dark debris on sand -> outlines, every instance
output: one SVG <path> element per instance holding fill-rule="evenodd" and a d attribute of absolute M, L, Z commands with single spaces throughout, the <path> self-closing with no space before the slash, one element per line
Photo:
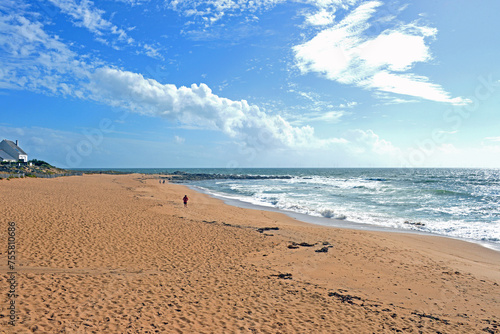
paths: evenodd
<path fill-rule="evenodd" d="M 262 227 L 264 228 L 259 228 L 256 230 L 260 233 L 262 233 L 266 231 L 275 230 L 279 230 L 279 227 Z"/>
<path fill-rule="evenodd" d="M 288 273 L 279 273 L 281 274 L 273 275 L 269 275 L 272 277 L 277 277 L 279 279 L 292 279 L 292 274 Z"/>
<path fill-rule="evenodd" d="M 342 294 L 337 292 L 330 292 L 328 295 L 328 296 L 337 298 L 337 299 L 341 300 L 342 303 L 345 303 L 354 304 L 353 300 L 361 300 L 359 301 L 363 300 L 359 297 L 346 294 Z"/>

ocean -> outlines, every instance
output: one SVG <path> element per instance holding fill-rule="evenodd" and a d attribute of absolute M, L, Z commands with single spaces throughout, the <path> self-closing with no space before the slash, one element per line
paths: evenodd
<path fill-rule="evenodd" d="M 348 227 L 369 226 L 376 228 L 384 227 L 399 231 L 412 231 L 456 238 L 479 243 L 491 248 L 500 250 L 500 169 L 448 169 L 337 168 L 257 169 L 248 169 L 143 169 L 123 170 L 144 173 L 172 172 L 177 170 L 192 173 L 205 173 L 259 175 L 289 175 L 292 179 L 236 180 L 231 179 L 194 181 L 186 182 L 189 186 L 219 198 L 225 199 L 234 204 L 241 204 L 281 211 L 292 215 L 297 214 L 306 217 L 318 217 L 316 221 L 324 225 Z"/>

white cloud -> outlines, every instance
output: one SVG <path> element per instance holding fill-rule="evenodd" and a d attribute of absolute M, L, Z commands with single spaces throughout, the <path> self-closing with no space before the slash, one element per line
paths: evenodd
<path fill-rule="evenodd" d="M 380 35 L 373 39 L 365 42 L 360 45 L 357 51 L 358 57 L 364 61 L 366 66 L 377 69 L 385 67 L 392 71 L 404 71 L 410 69 L 414 63 L 427 61 L 431 59 L 430 53 L 423 36 L 408 35 L 400 31 L 391 31 Z"/>
<path fill-rule="evenodd" d="M 97 69 L 92 76 L 89 88 L 94 99 L 135 112 L 152 116 L 166 118 L 191 128 L 217 130 L 250 147 L 257 149 L 292 149 L 296 150 L 321 149 L 331 152 L 342 151 L 351 155 L 364 154 L 388 158 L 394 160 L 399 151 L 392 143 L 381 138 L 372 131 L 355 130 L 347 133 L 347 138 L 318 138 L 311 126 L 295 126 L 280 116 L 265 113 L 256 106 L 248 104 L 245 100 L 235 101 L 215 95 L 206 84 L 194 84 L 189 87 L 178 87 L 168 84 L 162 84 L 152 79 L 148 79 L 139 74 L 105 67 Z M 333 111 L 316 115 L 318 121 L 334 121 L 342 116 L 342 112 Z"/>
<path fill-rule="evenodd" d="M 321 9 L 334 8 L 332 9 L 341 8 L 346 9 L 360 1 L 358 0 L 299 0 L 296 2 L 302 2 L 307 3 Z"/>
<path fill-rule="evenodd" d="M 329 123 L 335 123 L 339 122 L 342 117 L 345 113 L 344 111 L 340 110 L 324 111 L 324 108 L 322 106 L 321 111 L 306 112 L 297 114 L 287 114 L 287 120 L 289 120 L 291 124 L 297 125 L 302 124 L 308 124 L 316 122 Z"/>
<path fill-rule="evenodd" d="M 187 16 L 193 16 L 216 15 L 223 12 L 232 12 L 234 13 L 247 11 L 252 12 L 268 10 L 278 4 L 286 1 L 284 0 L 209 0 L 172 0 L 167 2 L 170 9 L 184 13 Z"/>
<path fill-rule="evenodd" d="M 345 104 L 340 104 L 339 107 L 342 108 L 352 108 L 356 106 L 357 104 L 358 106 L 358 102 L 354 101 L 350 101 L 352 102 L 348 102 Z"/>
<path fill-rule="evenodd" d="M 307 122 L 315 122 L 319 121 L 329 123 L 334 123 L 339 121 L 340 119 L 344 114 L 344 112 L 339 110 L 340 111 L 332 111 L 322 112 L 316 113 L 312 115 L 308 114 L 309 115 L 304 115 L 307 120 Z"/>
<path fill-rule="evenodd" d="M 181 144 L 185 142 L 185 138 L 181 137 L 176 135 L 175 137 L 174 135 L 174 140 L 177 144 Z"/>
<path fill-rule="evenodd" d="M 312 72 L 320 73 L 324 75 L 329 79 L 350 84 L 362 79 L 367 75 L 367 69 L 360 67 L 359 60 L 355 53 L 357 48 L 362 42 L 361 34 L 367 27 L 366 21 L 380 4 L 379 2 L 371 2 L 366 4 L 361 5 L 334 27 L 326 29 L 317 34 L 314 38 L 303 44 L 295 46 L 293 49 L 298 67 L 303 73 Z"/>
<path fill-rule="evenodd" d="M 206 28 L 211 26 L 218 22 L 224 17 L 244 16 L 245 19 L 239 21 L 255 21 L 259 19 L 254 15 L 258 12 L 266 11 L 272 8 L 278 4 L 286 2 L 286 0 L 199 0 L 171 0 L 166 2 L 168 7 L 184 16 L 188 17 L 192 20 L 186 24 L 186 27 L 193 25 L 200 25 Z M 202 32 L 207 35 L 207 31 L 199 30 L 194 26 L 189 28 L 188 33 L 194 33 L 196 37 Z"/>
<path fill-rule="evenodd" d="M 431 83 L 427 77 L 410 74 L 396 74 L 383 70 L 381 70 L 365 80 L 359 85 L 369 88 L 375 88 L 385 92 L 395 93 L 396 94 L 412 96 L 434 101 L 449 103 L 456 105 L 463 105 L 468 103 L 468 100 L 459 97 L 455 98 L 451 98 L 449 93 L 448 93 L 439 85 Z"/>
<path fill-rule="evenodd" d="M 434 38 L 437 33 L 437 29 L 421 25 L 415 22 L 386 29 L 376 36 L 369 36 L 366 32 L 370 27 L 370 20 L 382 3 L 378 1 L 366 1 L 350 12 L 338 23 L 321 31 L 310 40 L 293 48 L 296 64 L 302 73 L 318 73 L 331 80 L 344 84 L 353 85 L 378 92 L 383 92 L 416 97 L 429 100 L 449 103 L 457 105 L 467 104 L 469 100 L 459 97 L 454 98 L 439 85 L 430 82 L 429 78 L 411 73 L 403 73 L 413 68 L 415 63 L 431 61 L 432 57 L 425 38 Z"/>
<path fill-rule="evenodd" d="M 315 26 L 319 26 L 326 25 L 333 23 L 335 19 L 335 13 L 324 8 L 319 11 L 313 14 L 306 16 L 306 22 L 311 25 Z"/>
<path fill-rule="evenodd" d="M 449 131 L 443 130 L 437 130 L 436 133 L 441 134 L 448 135 L 457 134 L 458 132 L 458 130 L 453 130 Z"/>
<path fill-rule="evenodd" d="M 149 2 L 151 0 L 116 0 L 116 1 L 125 3 L 131 6 L 135 6 L 144 4 Z"/>
<path fill-rule="evenodd" d="M 56 36 L 50 36 L 43 30 L 43 26 L 40 22 L 32 21 L 28 18 L 17 14 L 0 16 L 0 48 L 4 51 L 0 61 L 1 68 L 0 77 L 0 86 L 15 89 L 27 89 L 33 91 L 55 94 L 69 95 L 79 95 L 78 88 L 74 86 L 75 80 L 82 80 L 87 76 L 90 66 L 79 60 L 76 54 L 72 51 Z"/>
<path fill-rule="evenodd" d="M 167 118 L 185 125 L 221 131 L 232 138 L 238 139 L 250 145 L 272 147 L 300 147 L 307 146 L 316 141 L 313 128 L 308 126 L 295 127 L 281 117 L 267 114 L 244 100 L 235 101 L 215 95 L 207 85 L 203 84 L 177 88 L 174 84 L 161 84 L 155 80 L 145 78 L 139 74 L 111 68 L 97 64 L 90 65 L 80 60 L 78 56 L 56 37 L 48 35 L 40 22 L 33 22 L 22 16 L 0 16 L 0 46 L 8 56 L 0 58 L 0 64 L 2 69 L 1 86 L 9 86 L 53 95 L 70 95 L 83 99 L 90 99 L 138 113 Z"/>
<path fill-rule="evenodd" d="M 140 53 L 142 53 L 152 58 L 159 59 L 163 60 L 164 58 L 161 51 L 161 47 L 158 45 L 154 46 L 146 43 L 142 43 L 138 44 L 142 47 L 142 49 Z"/>
<path fill-rule="evenodd" d="M 351 144 L 349 145 L 351 150 L 360 154 L 371 152 L 376 153 L 382 155 L 387 155 L 395 157 L 400 155 L 401 153 L 400 149 L 394 146 L 391 142 L 381 138 L 371 130 L 365 130 L 357 129 L 355 130 L 351 130 L 347 132 L 346 137 Z"/>
<path fill-rule="evenodd" d="M 74 25 L 78 27 L 82 27 L 88 30 L 96 36 L 95 39 L 103 44 L 113 47 L 115 49 L 119 49 L 119 46 L 137 46 L 141 53 L 153 58 L 163 59 L 158 48 L 148 44 L 136 42 L 134 38 L 130 37 L 124 29 L 118 27 L 108 20 L 104 18 L 105 11 L 96 7 L 92 1 L 88 0 L 82 0 L 78 2 L 74 0 L 48 0 L 55 6 L 61 10 L 61 12 L 71 17 Z M 140 2 L 132 1 L 130 5 L 136 5 Z M 112 36 L 111 40 L 106 36 Z M 128 29 L 129 31 L 134 29 Z"/>
<path fill-rule="evenodd" d="M 357 105 L 357 102 L 353 101 L 337 104 L 333 104 L 330 97 L 323 97 L 318 93 L 311 91 L 306 92 L 304 91 L 298 90 L 292 85 L 286 92 L 298 95 L 302 101 L 306 101 L 305 105 L 299 101 L 291 106 L 286 107 L 286 116 L 290 123 L 295 125 L 302 124 L 308 124 L 312 122 L 318 122 L 337 123 L 346 113 L 345 109 L 351 109 Z M 274 110 L 278 109 L 277 105 L 272 105 L 270 108 Z"/>
<path fill-rule="evenodd" d="M 161 84 L 155 80 L 145 78 L 139 74 L 106 67 L 97 69 L 93 74 L 88 88 L 92 93 L 92 98 L 99 101 L 103 101 L 111 105 L 124 108 L 134 112 L 170 119 L 184 124 L 209 129 L 221 131 L 230 137 L 238 139 L 250 144 L 271 147 L 302 147 L 316 141 L 313 128 L 308 126 L 300 127 L 294 127 L 280 116 L 266 114 L 257 107 L 249 104 L 246 100 L 235 101 L 215 95 L 208 86 L 204 84 L 179 87 L 169 84 Z"/>
<path fill-rule="evenodd" d="M 491 142 L 500 142 L 500 136 L 496 137 L 488 137 L 484 138 L 484 141 Z"/>
<path fill-rule="evenodd" d="M 57 7 L 64 13 L 72 17 L 75 25 L 81 27 L 85 28 L 97 35 L 103 35 L 109 33 L 117 35 L 120 40 L 126 39 L 127 36 L 124 30 L 120 29 L 107 20 L 103 18 L 104 11 L 95 7 L 93 2 L 88 0 L 83 0 L 78 3 L 73 0 L 47 0 Z"/>
<path fill-rule="evenodd" d="M 237 101 L 218 96 L 205 84 L 194 84 L 189 87 L 178 87 L 172 84 L 162 84 L 155 80 L 146 78 L 140 74 L 110 67 L 99 61 L 91 61 L 75 53 L 56 36 L 50 35 L 45 32 L 41 23 L 20 15 L 0 16 L 0 48 L 4 55 L 0 60 L 0 86 L 9 85 L 22 89 L 52 95 L 67 95 L 82 99 L 91 100 L 121 108 L 131 112 L 168 119 L 177 124 L 187 127 L 219 131 L 246 147 L 272 151 L 288 150 L 305 152 L 311 149 L 332 152 L 342 151 L 352 155 L 361 150 L 365 154 L 386 155 L 392 152 L 391 144 L 380 138 L 372 132 L 357 132 L 353 138 L 319 138 L 311 126 L 295 126 L 280 115 L 263 112 L 258 106 L 249 104 L 246 100 Z M 323 121 L 336 121 L 342 114 L 334 109 L 326 113 L 311 113 L 311 117 Z M 77 135 L 72 141 L 68 150 L 79 143 Z M 313 95 L 305 93 L 304 98 L 317 98 Z M 59 136 L 53 140 L 63 140 L 65 136 Z M 184 138 L 177 137 L 177 143 Z"/>

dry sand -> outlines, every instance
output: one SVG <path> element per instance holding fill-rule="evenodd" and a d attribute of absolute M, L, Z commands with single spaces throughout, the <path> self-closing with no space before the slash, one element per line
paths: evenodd
<path fill-rule="evenodd" d="M 0 180 L 0 292 L 0 332 L 5 333 L 392 333 L 500 333 L 500 253 L 469 243 L 438 237 L 334 229 L 299 222 L 281 214 L 233 207 L 180 185 L 158 184 L 157 180 L 139 175 L 114 176 L 94 175 L 47 179 Z M 7 253 L 7 230 L 9 222 L 16 222 L 16 326 L 8 325 L 9 313 Z M 187 209 L 181 204 L 184 193 L 191 197 Z M 280 228 L 276 230 L 258 231 L 263 227 Z M 312 244 L 290 248 L 293 243 Z M 328 252 L 315 252 L 326 246 Z"/>

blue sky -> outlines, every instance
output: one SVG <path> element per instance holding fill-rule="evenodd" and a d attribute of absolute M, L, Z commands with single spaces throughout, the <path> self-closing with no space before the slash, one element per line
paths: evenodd
<path fill-rule="evenodd" d="M 204 0 L 115 0 L 95 1 L 61 0 L 20 1 L 0 0 L 0 137 L 20 141 L 20 146 L 33 158 L 45 160 L 61 167 L 475 167 L 500 168 L 500 115 L 499 24 L 496 16 L 500 11 L 500 2 L 492 0 L 476 2 L 461 0 L 448 1 L 302 0 Z"/>

